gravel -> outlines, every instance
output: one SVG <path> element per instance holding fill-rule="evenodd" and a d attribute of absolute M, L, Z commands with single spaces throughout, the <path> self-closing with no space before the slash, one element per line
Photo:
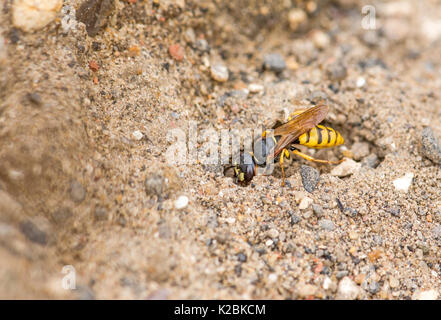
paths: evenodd
<path fill-rule="evenodd" d="M 285 60 L 284 59 L 280 54 L 276 53 L 271 53 L 264 56 L 264 67 L 269 70 L 279 73 L 285 70 L 286 66 Z"/>
<path fill-rule="evenodd" d="M 435 136 L 432 129 L 429 127 L 427 127 L 423 129 L 422 134 L 422 151 L 423 155 L 432 161 L 437 164 L 441 164 L 441 150 L 440 146 L 439 141 Z"/>
<path fill-rule="evenodd" d="M 303 165 L 302 165 L 300 169 L 300 172 L 302 180 L 303 185 L 306 191 L 312 193 L 316 187 L 320 179 L 320 172 L 316 169 L 309 166 Z"/>
<path fill-rule="evenodd" d="M 47 234 L 43 231 L 38 228 L 35 224 L 30 221 L 23 221 L 25 222 L 21 222 L 19 226 L 20 230 L 26 237 L 28 239 L 31 241 L 41 245 L 46 245 L 47 243 Z"/>
<path fill-rule="evenodd" d="M 358 298 L 359 297 L 361 288 L 354 283 L 356 282 L 352 281 L 349 277 L 345 277 L 339 282 L 338 286 L 336 299 L 349 300 L 353 300 Z"/>
<path fill-rule="evenodd" d="M 210 73 L 213 80 L 215 80 L 219 82 L 224 82 L 228 81 L 229 74 L 228 69 L 227 67 L 221 64 L 213 64 L 210 69 Z"/>
<path fill-rule="evenodd" d="M 83 202 L 86 196 L 86 191 L 82 184 L 79 182 L 75 180 L 73 180 L 70 185 L 69 192 L 70 192 L 70 196 L 73 201 L 77 203 L 79 203 Z"/>
<path fill-rule="evenodd" d="M 317 204 L 312 204 L 312 208 L 314 213 L 317 218 L 322 218 L 324 216 L 324 212 L 323 207 Z"/>
<path fill-rule="evenodd" d="M 347 76 L 347 68 L 343 65 L 340 63 L 337 63 L 330 65 L 327 71 L 328 78 L 332 81 L 334 81 L 338 82 L 344 80 Z"/>
<path fill-rule="evenodd" d="M 331 220 L 327 219 L 321 219 L 319 222 L 319 226 L 323 229 L 329 231 L 333 231 L 335 229 L 335 225 L 334 224 Z"/>

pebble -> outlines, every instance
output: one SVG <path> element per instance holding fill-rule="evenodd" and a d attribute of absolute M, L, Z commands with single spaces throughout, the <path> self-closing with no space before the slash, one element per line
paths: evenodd
<path fill-rule="evenodd" d="M 407 193 L 409 188 L 412 183 L 414 175 L 413 173 L 406 173 L 404 176 L 393 181 L 393 184 L 396 190 L 399 191 L 403 191 Z"/>
<path fill-rule="evenodd" d="M 319 222 L 319 226 L 323 229 L 329 231 L 333 231 L 335 229 L 335 225 L 334 224 L 331 220 L 327 219 L 321 219 Z"/>
<path fill-rule="evenodd" d="M 246 254 L 245 254 L 241 252 L 237 254 L 238 261 L 244 263 L 247 261 L 247 257 Z"/>
<path fill-rule="evenodd" d="M 418 290 L 412 295 L 412 300 L 437 300 L 439 295 L 438 291 L 434 289 L 429 289 L 431 290 L 424 290 L 426 291 Z"/>
<path fill-rule="evenodd" d="M 228 81 L 229 75 L 228 68 L 225 66 L 221 64 L 217 63 L 218 64 L 213 64 L 210 68 L 210 72 L 212 79 L 213 79 L 219 82 L 224 82 Z"/>
<path fill-rule="evenodd" d="M 186 42 L 190 44 L 194 43 L 196 40 L 196 36 L 195 32 L 193 28 L 187 28 L 183 34 L 183 36 Z"/>
<path fill-rule="evenodd" d="M 277 281 L 278 277 L 276 273 L 271 273 L 268 277 L 268 279 L 269 283 L 273 283 Z"/>
<path fill-rule="evenodd" d="M 12 9 L 12 22 L 15 27 L 27 32 L 31 32 L 43 28 L 55 19 L 63 4 L 63 0 L 15 0 Z"/>
<path fill-rule="evenodd" d="M 184 58 L 184 51 L 183 47 L 178 44 L 174 44 L 169 46 L 168 51 L 171 57 L 177 61 L 182 61 Z"/>
<path fill-rule="evenodd" d="M 431 128 L 427 127 L 423 129 L 422 134 L 422 151 L 423 155 L 432 161 L 437 164 L 441 164 L 441 150 L 440 145 L 438 140 L 435 136 Z"/>
<path fill-rule="evenodd" d="M 31 92 L 26 95 L 26 96 L 29 101 L 30 102 L 36 106 L 40 106 L 42 105 L 42 101 L 41 97 L 38 93 L 34 92 Z"/>
<path fill-rule="evenodd" d="M 290 10 L 288 14 L 288 18 L 289 26 L 292 31 L 296 31 L 300 26 L 302 24 L 307 20 L 307 16 L 305 12 L 302 9 L 296 8 Z"/>
<path fill-rule="evenodd" d="M 392 276 L 390 276 L 389 279 L 389 286 L 394 289 L 394 288 L 398 288 L 400 284 L 398 279 Z"/>
<path fill-rule="evenodd" d="M 81 183 L 75 180 L 73 180 L 70 185 L 69 191 L 72 200 L 77 203 L 80 203 L 85 199 L 86 195 L 86 191 Z"/>
<path fill-rule="evenodd" d="M 271 229 L 267 231 L 267 235 L 268 237 L 273 239 L 278 238 L 279 234 L 279 231 L 273 228 L 274 229 Z"/>
<path fill-rule="evenodd" d="M 369 285 L 368 290 L 371 294 L 375 294 L 379 292 L 380 288 L 380 284 L 378 282 L 374 281 L 372 281 Z"/>
<path fill-rule="evenodd" d="M 271 53 L 264 56 L 264 68 L 275 72 L 278 73 L 282 72 L 286 67 L 286 64 L 284 59 L 280 54 L 276 53 Z"/>
<path fill-rule="evenodd" d="M 374 152 L 366 157 L 361 161 L 362 166 L 366 166 L 370 168 L 375 168 L 378 164 L 379 162 L 378 157 Z"/>
<path fill-rule="evenodd" d="M 328 289 L 335 290 L 337 286 L 336 287 L 336 283 L 334 283 L 330 277 L 326 276 L 323 282 L 323 286 L 322 284 L 323 289 L 328 290 Z"/>
<path fill-rule="evenodd" d="M 337 271 L 336 274 L 336 278 L 339 280 L 347 276 L 348 276 L 349 272 L 347 270 L 343 270 L 341 271 Z"/>
<path fill-rule="evenodd" d="M 433 237 L 436 239 L 439 239 L 441 236 L 441 225 L 436 225 L 432 230 Z"/>
<path fill-rule="evenodd" d="M 313 214 L 313 211 L 312 210 L 308 210 L 304 212 L 303 215 L 304 218 L 307 219 L 311 218 Z"/>
<path fill-rule="evenodd" d="M 328 68 L 327 72 L 328 78 L 332 81 L 341 81 L 345 79 L 347 75 L 347 68 L 343 65 L 340 63 L 334 63 Z"/>
<path fill-rule="evenodd" d="M 365 142 L 355 142 L 352 146 L 351 151 L 353 155 L 354 160 L 360 160 L 365 157 L 369 155 L 369 144 Z"/>
<path fill-rule="evenodd" d="M 102 207 L 96 207 L 94 213 L 94 217 L 95 219 L 100 221 L 101 220 L 107 220 L 107 210 Z"/>
<path fill-rule="evenodd" d="M 99 31 L 105 27 L 109 18 L 112 14 L 116 7 L 116 2 L 113 0 L 87 0 L 82 3 L 77 12 L 76 16 L 77 20 L 85 24 L 88 35 L 92 37 L 96 35 Z"/>
<path fill-rule="evenodd" d="M 358 77 L 356 81 L 356 86 L 359 88 L 364 87 L 366 83 L 366 82 L 365 78 L 361 77 Z"/>
<path fill-rule="evenodd" d="M 361 164 L 356 162 L 352 159 L 346 158 L 342 163 L 335 167 L 331 170 L 330 174 L 334 176 L 343 177 L 351 175 L 357 172 L 361 168 Z"/>
<path fill-rule="evenodd" d="M 320 218 L 324 216 L 324 211 L 323 209 L 320 205 L 316 204 L 312 204 L 312 207 L 313 211 L 317 218 Z"/>
<path fill-rule="evenodd" d="M 46 233 L 38 228 L 35 224 L 30 221 L 25 221 L 20 223 L 19 228 L 22 233 L 31 241 L 41 245 L 46 245 L 47 243 L 47 237 Z"/>
<path fill-rule="evenodd" d="M 316 90 L 312 92 L 309 98 L 310 101 L 315 104 L 318 104 L 323 101 L 328 99 L 328 95 L 323 91 L 319 90 Z"/>
<path fill-rule="evenodd" d="M 168 181 L 160 175 L 158 174 L 152 174 L 152 175 L 146 178 L 144 184 L 145 184 L 145 188 L 147 195 L 154 195 L 161 196 L 166 190 Z"/>
<path fill-rule="evenodd" d="M 175 200 L 174 205 L 175 209 L 179 210 L 182 209 L 186 208 L 189 202 L 189 200 L 187 196 L 179 196 L 178 199 Z"/>
<path fill-rule="evenodd" d="M 330 37 L 324 32 L 320 30 L 313 30 L 311 34 L 311 38 L 315 46 L 319 49 L 323 49 L 329 46 L 330 42 Z"/>
<path fill-rule="evenodd" d="M 264 86 L 259 84 L 249 84 L 248 87 L 249 92 L 252 93 L 258 93 L 263 91 L 264 90 Z"/>
<path fill-rule="evenodd" d="M 339 283 L 337 291 L 337 294 L 336 298 L 342 300 L 352 300 L 357 299 L 361 292 L 360 287 L 356 285 L 357 284 L 348 277 L 344 277 Z"/>
<path fill-rule="evenodd" d="M 89 67 L 93 72 L 97 72 L 98 71 L 100 67 L 98 63 L 94 60 L 91 60 L 89 63 Z"/>
<path fill-rule="evenodd" d="M 138 130 L 137 130 L 132 133 L 132 134 L 135 139 L 139 141 L 140 140 L 144 137 L 143 133 Z"/>
<path fill-rule="evenodd" d="M 298 224 L 301 220 L 302 219 L 298 216 L 296 215 L 291 215 L 291 224 L 293 225 Z"/>
<path fill-rule="evenodd" d="M 308 192 L 312 193 L 316 187 L 319 181 L 320 177 L 320 172 L 316 169 L 312 167 L 306 165 L 302 165 L 300 169 L 300 172 L 304 189 Z"/>
<path fill-rule="evenodd" d="M 56 210 L 52 213 L 52 220 L 57 224 L 61 224 L 67 221 L 73 214 L 69 207 L 63 207 Z"/>
<path fill-rule="evenodd" d="M 210 51 L 210 47 L 208 43 L 205 39 L 198 39 L 195 44 L 195 47 L 198 51 L 203 52 L 208 52 Z"/>
<path fill-rule="evenodd" d="M 265 242 L 266 246 L 268 246 L 268 247 L 273 245 L 273 240 L 270 239 Z"/>
<path fill-rule="evenodd" d="M 312 199 L 308 197 L 304 197 L 300 202 L 299 207 L 300 211 L 301 210 L 307 209 L 313 202 L 313 199 Z"/>

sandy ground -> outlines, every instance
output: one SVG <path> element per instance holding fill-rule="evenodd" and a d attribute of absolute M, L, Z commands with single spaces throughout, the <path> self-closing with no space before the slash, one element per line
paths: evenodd
<path fill-rule="evenodd" d="M 84 1 L 66 0 L 41 29 L 24 32 L 19 17 L 14 21 L 14 1 L 6 0 L 0 9 L 0 298 L 149 299 L 405 299 L 438 298 L 440 293 L 441 197 L 441 152 L 436 140 L 441 136 L 441 46 L 441 1 L 370 1 L 376 10 L 375 30 L 362 29 L 362 6 L 368 3 L 353 1 L 237 1 L 230 4 L 215 0 L 199 1 L 93 1 L 89 13 L 79 8 Z M 322 159 L 354 158 L 343 167 L 311 164 L 299 159 L 287 168 L 287 185 L 282 187 L 278 166 L 272 175 L 256 177 L 248 188 L 235 185 L 232 178 L 224 176 L 222 165 L 175 165 L 167 162 L 166 152 L 172 142 L 166 137 L 171 128 L 187 130 L 189 121 L 196 121 L 199 130 L 256 128 L 282 118 L 286 112 L 310 106 L 324 98 L 330 109 L 325 123 L 340 131 L 345 139 L 345 146 L 308 153 Z M 301 172 L 314 170 L 301 165 L 318 169 L 321 176 L 312 194 L 305 190 Z M 63 269 L 68 264 L 75 269 L 76 290 L 63 290 Z M 265 56 L 277 52 L 286 65 L 263 67 Z M 220 72 L 213 76 L 210 68 L 228 67 L 228 82 Z M 186 196 L 190 202 L 177 210 L 178 196 Z M 408 190 L 399 190 L 404 183 L 396 180 L 407 176 Z"/>

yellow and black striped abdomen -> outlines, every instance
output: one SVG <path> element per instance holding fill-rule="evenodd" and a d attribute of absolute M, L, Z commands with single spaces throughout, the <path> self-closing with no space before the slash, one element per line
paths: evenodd
<path fill-rule="evenodd" d="M 318 148 L 316 149 L 332 147 L 340 145 L 344 143 L 344 140 L 340 133 L 330 127 L 326 127 L 321 125 L 317 125 L 309 131 L 303 134 L 299 138 L 299 144 L 312 148 Z"/>

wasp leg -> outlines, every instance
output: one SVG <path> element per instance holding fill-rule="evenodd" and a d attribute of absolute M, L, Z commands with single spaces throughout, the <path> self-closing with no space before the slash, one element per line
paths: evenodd
<path fill-rule="evenodd" d="M 317 159 L 314 158 L 299 151 L 299 150 L 296 149 L 291 152 L 295 155 L 297 155 L 305 159 L 306 160 L 320 163 L 329 164 L 339 164 L 345 160 L 343 159 L 342 159 L 338 161 L 333 161 Z"/>
<path fill-rule="evenodd" d="M 286 186 L 285 185 L 285 180 L 286 176 L 285 175 L 283 163 L 284 163 L 284 158 L 289 159 L 290 159 L 290 152 L 286 149 L 285 149 L 281 152 L 280 159 L 280 163 L 282 174 L 282 187 Z"/>

